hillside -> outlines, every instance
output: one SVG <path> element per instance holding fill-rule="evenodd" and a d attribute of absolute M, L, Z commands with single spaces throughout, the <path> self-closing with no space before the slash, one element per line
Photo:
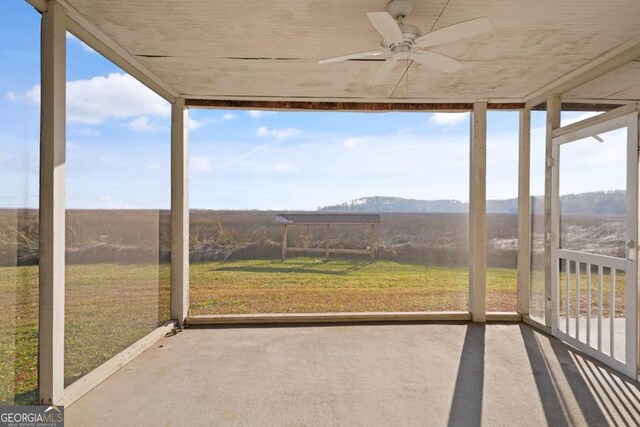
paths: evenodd
<path fill-rule="evenodd" d="M 334 205 L 317 208 L 321 211 L 354 212 L 424 212 L 431 213 L 468 212 L 468 203 L 453 199 L 433 200 L 425 200 L 394 197 L 374 196 L 360 198 Z M 562 211 L 567 214 L 624 214 L 626 193 L 622 190 L 615 190 L 563 195 L 561 199 Z M 517 198 L 500 200 L 487 200 L 487 213 L 517 213 Z M 532 209 L 534 213 L 539 214 L 543 212 L 544 202 L 542 196 L 533 196 L 532 201 Z"/>
<path fill-rule="evenodd" d="M 349 201 L 336 205 L 318 208 L 318 210 L 325 211 L 373 212 L 468 212 L 468 204 L 457 200 L 429 200 L 409 199 L 397 197 L 387 197 L 375 196 L 373 197 L 366 197 Z"/>

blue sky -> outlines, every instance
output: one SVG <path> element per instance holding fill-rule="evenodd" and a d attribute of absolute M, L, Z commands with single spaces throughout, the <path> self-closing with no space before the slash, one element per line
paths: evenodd
<path fill-rule="evenodd" d="M 249 111 L 190 110 L 191 207 L 215 209 L 311 209 L 360 197 L 377 195 L 430 199 L 468 199 L 469 114 L 261 112 Z M 168 208 L 170 197 L 169 167 L 170 141 L 170 105 L 71 35 L 67 39 L 67 207 L 72 208 Z M 0 207 L 37 207 L 39 94 L 39 15 L 22 0 L 5 0 L 0 7 Z M 518 112 L 490 112 L 488 126 L 487 195 L 491 200 L 517 197 Z M 543 187 L 544 113 L 533 113 L 532 194 L 542 194 Z M 571 190 L 613 189 L 620 179 L 598 184 L 587 176 L 578 176 Z M 603 165 L 619 165 L 619 158 L 609 154 Z M 565 114 L 563 120 L 576 120 L 581 114 Z M 603 156 L 595 154 L 602 165 Z"/>

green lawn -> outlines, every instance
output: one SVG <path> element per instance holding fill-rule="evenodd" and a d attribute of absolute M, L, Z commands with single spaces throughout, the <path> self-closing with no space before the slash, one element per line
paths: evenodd
<path fill-rule="evenodd" d="M 148 333 L 169 317 L 169 266 L 99 264 L 68 266 L 66 270 L 65 339 L 65 381 L 67 385 L 93 369 Z M 3 308 L 0 315 L 0 403 L 15 396 L 15 404 L 36 404 L 38 321 L 38 266 L 15 267 L 0 267 L 0 303 Z"/>
<path fill-rule="evenodd" d="M 195 263 L 191 265 L 191 286 L 190 305 L 192 314 L 315 312 L 410 311 L 466 311 L 468 303 L 468 268 L 442 267 L 379 260 L 373 261 L 332 260 L 328 262 L 311 258 L 295 258 L 284 261 L 258 260 Z M 488 273 L 488 310 L 493 311 L 514 311 L 516 298 L 516 271 L 512 269 L 490 269 Z"/>
<path fill-rule="evenodd" d="M 559 276 L 559 316 L 566 317 L 568 307 L 570 319 L 579 315 L 585 318 L 590 308 L 591 317 L 596 317 L 599 307 L 599 279 L 598 274 L 595 270 L 588 275 L 585 269 L 579 273 L 580 293 L 579 307 L 578 309 L 577 277 L 574 265 L 570 272 L 569 287 L 569 299 L 567 304 L 566 272 L 561 272 Z M 602 285 L 602 314 L 605 318 L 610 316 L 612 312 L 614 313 L 614 317 L 624 317 L 626 305 L 626 275 L 624 271 L 616 271 L 615 278 L 614 300 L 613 311 L 612 311 L 611 297 L 612 273 L 608 268 L 603 270 Z M 590 299 L 588 299 L 587 284 L 589 278 L 591 283 L 590 290 Z"/>
<path fill-rule="evenodd" d="M 468 295 L 468 268 L 455 268 L 383 261 L 332 260 L 328 262 L 311 258 L 295 258 L 284 261 L 260 260 L 194 263 L 191 267 L 191 314 L 376 311 L 466 311 Z M 67 384 L 82 376 L 148 333 L 168 317 L 169 293 L 169 265 L 142 265 L 99 264 L 67 266 L 66 274 L 65 380 Z M 3 309 L 0 313 L 0 402 L 15 397 L 15 404 L 29 404 L 36 402 L 37 368 L 38 266 L 0 268 L 0 303 Z M 516 271 L 512 269 L 488 269 L 487 303 L 489 311 L 514 311 L 516 298 Z"/>

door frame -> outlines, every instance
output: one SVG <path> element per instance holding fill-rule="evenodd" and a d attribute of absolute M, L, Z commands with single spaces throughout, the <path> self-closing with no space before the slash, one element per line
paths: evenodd
<path fill-rule="evenodd" d="M 552 133 L 552 156 L 550 160 L 552 165 L 551 200 L 551 242 L 552 312 L 551 327 L 552 335 L 596 358 L 634 379 L 638 379 L 640 347 L 638 305 L 638 243 L 639 239 L 638 218 L 638 196 L 639 127 L 639 119 L 640 103 L 633 103 L 557 129 Z M 572 337 L 559 330 L 560 302 L 559 286 L 560 232 L 560 197 L 559 193 L 560 152 L 560 145 L 621 128 L 627 128 L 627 176 L 626 180 L 627 252 L 624 260 L 626 276 L 625 327 L 626 340 L 625 359 L 623 363 Z"/>

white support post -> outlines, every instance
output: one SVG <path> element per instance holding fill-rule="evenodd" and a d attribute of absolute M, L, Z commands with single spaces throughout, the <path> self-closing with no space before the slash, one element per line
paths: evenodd
<path fill-rule="evenodd" d="M 370 258 L 373 259 L 375 258 L 376 242 L 376 224 L 370 224 L 369 237 L 369 242 Z"/>
<path fill-rule="evenodd" d="M 39 282 L 39 356 L 38 368 L 39 402 L 46 405 L 55 404 L 63 398 L 64 388 L 64 329 L 65 307 L 65 164 L 66 68 L 66 22 L 65 11 L 56 1 L 50 1 L 47 10 L 42 16 L 41 39 L 41 126 L 40 157 L 40 208 L 39 237 L 40 241 Z"/>
<path fill-rule="evenodd" d="M 188 156 L 188 112 L 183 98 L 178 98 L 172 105 L 171 128 L 171 234 L 172 238 L 171 249 L 171 318 L 177 321 L 182 325 L 187 317 L 189 306 L 189 208 L 188 197 L 189 179 Z"/>
<path fill-rule="evenodd" d="M 282 260 L 283 262 L 286 258 L 287 254 L 287 246 L 288 232 L 288 228 L 286 224 L 282 227 L 284 227 L 283 231 L 282 248 Z"/>
<path fill-rule="evenodd" d="M 486 270 L 487 248 L 486 209 L 486 134 L 487 102 L 475 102 L 471 119 L 470 166 L 470 201 L 469 234 L 469 307 L 473 322 L 486 322 Z"/>
<path fill-rule="evenodd" d="M 636 348 L 635 346 L 636 366 L 635 376 L 631 376 L 636 379 L 640 379 L 640 301 L 638 301 L 638 296 L 640 293 L 640 285 L 638 282 L 640 279 L 640 261 L 637 260 L 638 254 L 640 247 L 640 225 L 636 221 L 635 228 L 636 243 L 635 246 L 636 253 L 635 278 L 635 294 L 637 303 L 635 309 L 636 317 L 635 330 Z M 636 216 L 640 215 L 640 175 L 640 165 L 636 165 L 635 172 L 637 177 L 636 182 L 636 195 L 635 212 Z M 636 122 L 635 131 L 631 131 L 631 135 L 627 134 L 629 139 L 635 136 L 639 150 L 640 150 L 640 116 Z"/>
<path fill-rule="evenodd" d="M 546 144 L 545 167 L 545 186 L 544 209 L 544 228 L 545 232 L 544 247 L 544 266 L 545 288 L 545 323 L 547 327 L 552 327 L 552 268 L 557 269 L 558 267 L 553 265 L 551 252 L 552 244 L 554 238 L 553 234 L 551 218 L 552 207 L 553 163 L 553 131 L 560 127 L 561 113 L 561 100 L 560 95 L 549 95 L 546 104 L 547 111 L 546 118 Z"/>
<path fill-rule="evenodd" d="M 640 263 L 638 259 L 638 251 L 640 238 L 639 219 L 640 187 L 639 176 L 640 122 L 638 112 L 627 117 L 627 235 L 627 261 L 625 295 L 626 307 L 625 320 L 626 346 L 625 352 L 626 368 L 626 375 L 637 380 L 640 373 L 640 342 L 639 287 L 638 283 Z"/>
<path fill-rule="evenodd" d="M 331 225 L 329 224 L 326 225 L 325 245 L 325 259 L 329 260 L 329 242 Z"/>
<path fill-rule="evenodd" d="M 520 111 L 519 148 L 519 172 L 518 195 L 518 252 L 517 267 L 518 271 L 517 296 L 517 310 L 519 314 L 525 315 L 529 314 L 530 278 L 530 222 L 531 218 L 530 193 L 530 135 L 531 113 L 530 109 L 525 109 Z"/>

